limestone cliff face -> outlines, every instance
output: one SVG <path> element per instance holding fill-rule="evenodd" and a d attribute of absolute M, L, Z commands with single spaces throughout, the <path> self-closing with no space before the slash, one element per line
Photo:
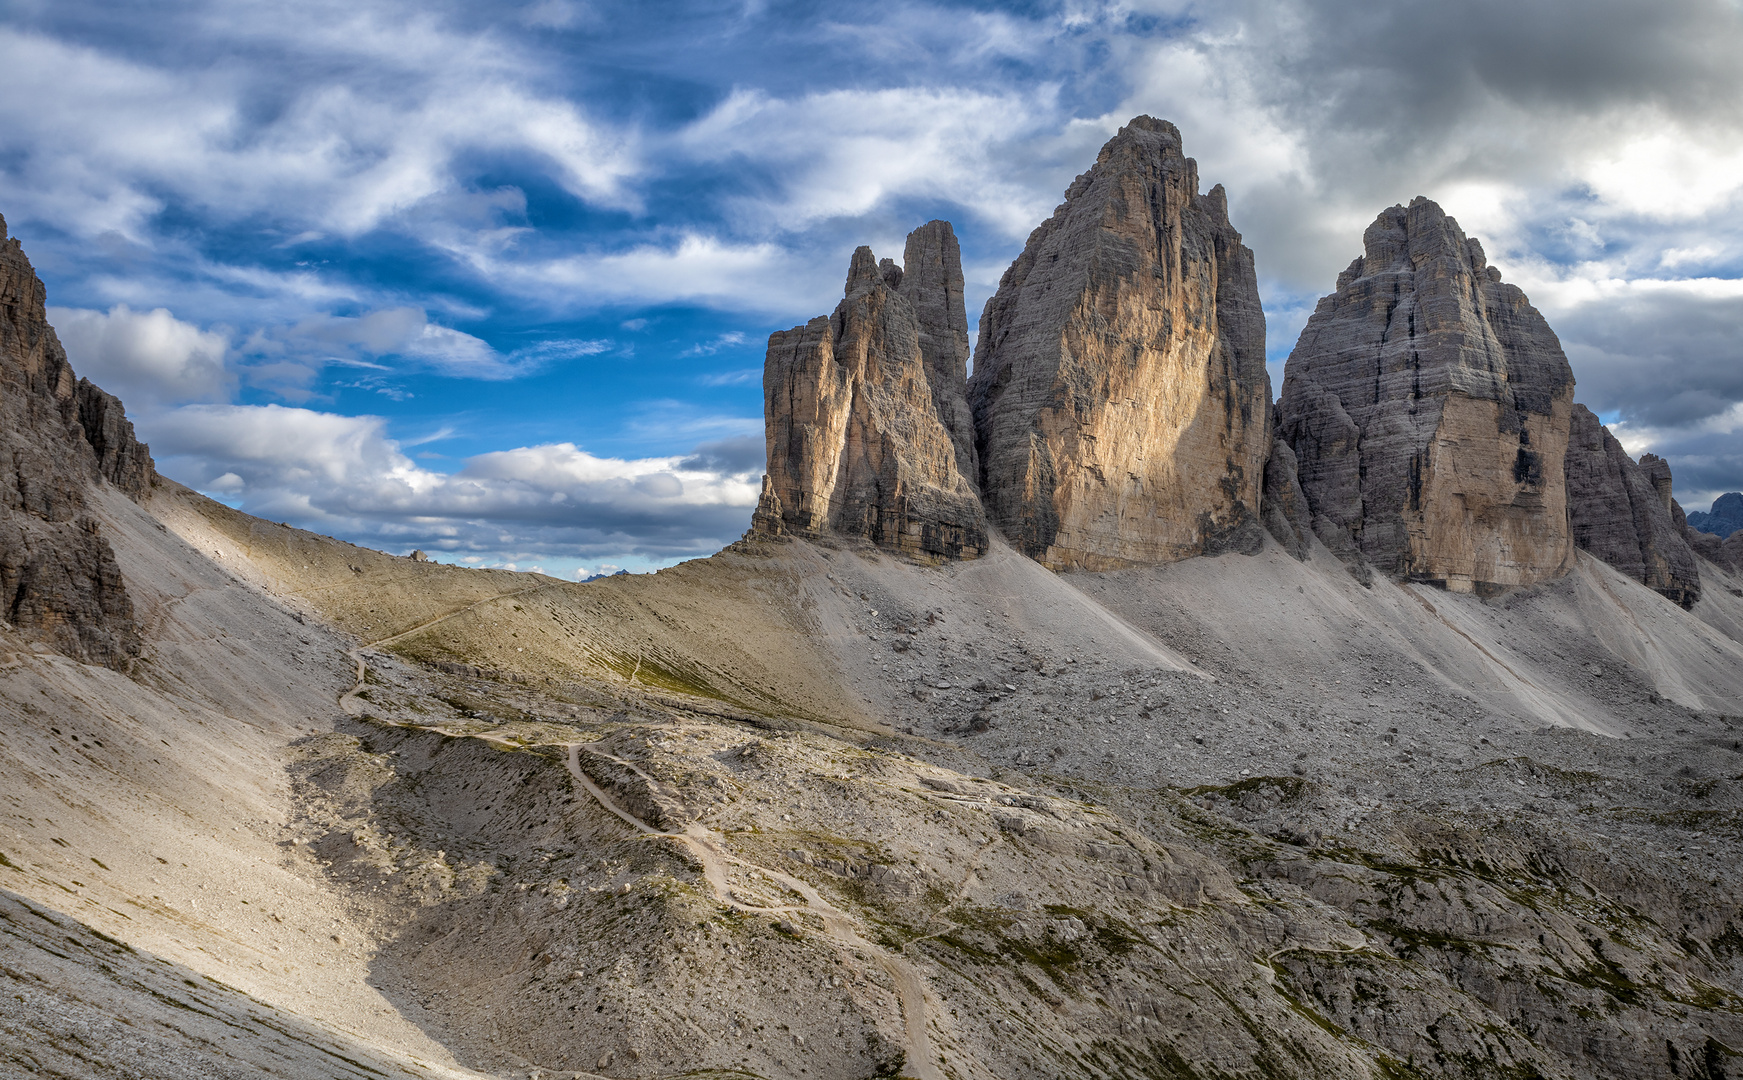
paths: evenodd
<path fill-rule="evenodd" d="M 1271 448 L 1270 385 L 1264 362 L 1264 330 L 1252 255 L 1229 222 L 1223 189 L 1199 194 L 1196 163 L 1182 154 L 1180 132 L 1169 123 L 1139 116 L 1105 145 L 1093 167 L 1074 182 L 1052 217 L 1035 230 L 984 309 L 969 392 L 978 434 L 983 495 L 989 519 L 1020 549 L 1052 568 L 1102 569 L 1159 563 L 1205 553 L 1257 549 L 1263 534 L 1258 517 L 1264 468 Z"/>
<path fill-rule="evenodd" d="M 1310 553 L 1312 538 L 1311 511 L 1299 482 L 1297 461 L 1292 449 L 1279 437 L 1275 441 L 1264 471 L 1263 500 L 1263 521 L 1267 530 L 1296 559 L 1305 561 Z"/>
<path fill-rule="evenodd" d="M 0 472 L 0 593 L 1 617 L 17 629 L 79 660 L 120 666 L 139 651 L 139 633 L 115 557 L 97 522 L 87 512 L 86 491 L 94 484 L 109 482 L 136 499 L 148 489 L 156 473 L 147 447 L 137 441 L 119 401 L 85 380 L 76 379 L 45 313 L 45 290 L 16 239 L 10 239 L 0 218 Z"/>
<path fill-rule="evenodd" d="M 963 395 L 968 349 L 959 248 L 948 222 L 934 221 L 909 235 L 903 269 L 886 259 L 881 267 L 868 247 L 860 247 L 852 258 L 844 298 L 833 314 L 770 336 L 764 378 L 768 474 L 751 530 L 755 535 L 837 535 L 865 538 L 885 548 L 923 558 L 973 558 L 986 551 L 986 521 L 972 481 L 976 468 L 969 409 Z"/>
<path fill-rule="evenodd" d="M 1672 519 L 1669 467 L 1654 455 L 1646 455 L 1640 465 L 1628 456 L 1616 439 L 1585 406 L 1573 406 L 1565 473 L 1572 534 L 1577 546 L 1684 606 L 1692 605 L 1701 591 L 1695 555 Z"/>
<path fill-rule="evenodd" d="M 1433 202 L 1420 198 L 1382 213 L 1365 233 L 1365 253 L 1339 276 L 1336 291 L 1321 300 L 1287 362 L 1280 406 L 1282 434 L 1297 456 L 1301 487 L 1313 509 L 1315 530 L 1331 549 L 1356 551 L 1389 576 L 1441 583 L 1453 590 L 1526 584 L 1558 576 L 1572 564 L 1564 468 L 1573 392 L 1573 375 L 1556 336 L 1518 288 L 1503 283 L 1478 244 Z"/>

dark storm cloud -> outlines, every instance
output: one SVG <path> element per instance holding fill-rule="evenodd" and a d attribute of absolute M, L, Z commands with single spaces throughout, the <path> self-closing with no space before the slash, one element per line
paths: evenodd
<path fill-rule="evenodd" d="M 1561 320 L 1560 331 L 1566 348 L 1577 369 L 1579 399 L 1601 414 L 1616 415 L 1629 423 L 1656 428 L 1683 428 L 1725 413 L 1743 398 L 1743 295 L 1715 298 L 1671 292 L 1632 296 L 1578 307 Z"/>

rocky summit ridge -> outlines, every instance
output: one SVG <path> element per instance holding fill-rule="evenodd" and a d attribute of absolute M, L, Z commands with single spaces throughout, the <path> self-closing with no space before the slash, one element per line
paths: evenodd
<path fill-rule="evenodd" d="M 1427 198 L 1384 211 L 1364 234 L 1365 253 L 1340 274 L 1335 292 L 1321 299 L 1288 360 L 1279 408 L 1283 438 L 1293 447 L 1316 531 L 1334 550 L 1354 550 L 1384 574 L 1437 583 L 1455 591 L 1529 584 L 1566 573 L 1572 558 L 1564 471 L 1574 379 L 1558 341 L 1539 313 L 1487 263 L 1481 245 Z"/>
<path fill-rule="evenodd" d="M 1078 177 L 1051 218 L 1037 227 L 985 306 L 969 394 L 975 413 L 989 518 L 1013 544 L 1045 565 L 1097 570 L 1170 561 L 1198 554 L 1256 550 L 1263 540 L 1258 515 L 1263 469 L 1270 450 L 1270 382 L 1265 366 L 1265 329 L 1252 254 L 1230 223 L 1222 187 L 1200 194 L 1196 163 L 1183 155 L 1179 130 L 1167 122 L 1139 116 L 1108 142 L 1089 171 Z"/>
<path fill-rule="evenodd" d="M 0 465 L 8 473 L 0 487 L 0 619 L 76 659 L 123 667 L 139 650 L 139 631 L 113 550 L 89 509 L 89 488 L 96 483 L 137 500 L 147 492 L 156 473 L 147 447 L 137 441 L 120 401 L 74 373 L 45 312 L 46 292 L 17 239 L 8 237 L 4 219 L 0 217 Z"/>
<path fill-rule="evenodd" d="M 1709 511 L 1690 511 L 1687 515 L 1690 526 L 1718 537 L 1722 540 L 1729 538 L 1734 533 L 1743 529 L 1743 492 L 1731 492 L 1720 495 L 1715 501 Z"/>
<path fill-rule="evenodd" d="M 1281 398 L 1272 406 L 1254 258 L 1231 223 L 1223 187 L 1204 193 L 1176 126 L 1142 115 L 1119 130 L 1026 243 L 983 310 L 971 379 L 959 246 L 948 222 L 932 221 L 909 236 L 902 267 L 859 248 L 835 314 L 770 336 L 764 379 L 769 470 L 750 536 L 849 537 L 920 559 L 971 559 L 986 553 L 988 530 L 1052 570 L 1107 570 L 1171 563 L 1195 555 L 1260 552 L 1267 534 L 1298 559 L 1321 544 L 1366 583 L 1373 574 L 1486 594 L 1563 577 L 1582 549 L 1685 606 L 1700 597 L 1699 556 L 1727 568 L 1738 564 L 1743 546 L 1689 527 L 1671 496 L 1669 466 L 1650 455 L 1637 463 L 1574 397 L 1573 373 L 1553 329 L 1449 215 L 1427 197 L 1384 210 L 1364 233 L 1364 250 L 1320 301 L 1287 360 Z"/>

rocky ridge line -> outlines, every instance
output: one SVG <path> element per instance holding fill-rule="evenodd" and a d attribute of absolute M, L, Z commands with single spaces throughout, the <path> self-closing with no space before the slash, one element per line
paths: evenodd
<path fill-rule="evenodd" d="M 137 441 L 120 401 L 74 373 L 45 313 L 46 291 L 15 237 L 10 239 L 0 217 L 0 458 L 10 469 L 0 489 L 0 606 L 9 625 L 75 659 L 122 668 L 140 649 L 139 631 L 114 553 L 87 505 L 87 489 L 108 482 L 136 500 L 148 491 L 156 475 L 148 447 Z"/>
<path fill-rule="evenodd" d="M 1694 511 L 1687 514 L 1690 526 L 1710 535 L 1714 535 L 1723 540 L 1743 529 L 1743 492 L 1729 492 L 1718 497 L 1709 511 Z"/>
<path fill-rule="evenodd" d="M 1628 456 L 1618 441 L 1588 408 L 1576 404 L 1572 411 L 1566 467 L 1569 513 L 1575 543 L 1610 565 L 1687 608 L 1700 598 L 1700 580 L 1695 555 L 1672 517 L 1671 478 L 1668 465 L 1654 455 L 1645 455 L 1638 464 Z"/>

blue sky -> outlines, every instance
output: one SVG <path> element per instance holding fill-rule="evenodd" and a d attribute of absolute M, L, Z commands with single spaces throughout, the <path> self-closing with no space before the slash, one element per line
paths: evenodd
<path fill-rule="evenodd" d="M 122 396 L 165 473 L 251 511 L 386 549 L 563 574 L 656 566 L 712 552 L 746 527 L 761 470 L 761 354 L 768 333 L 831 310 L 856 244 L 895 256 L 908 229 L 935 216 L 952 220 L 963 242 L 971 320 L 1026 236 L 1119 124 L 1141 111 L 1176 121 L 1206 185 L 1221 182 L 1260 270 L 1275 378 L 1311 305 L 1360 248 L 1361 229 L 1384 207 L 1422 193 L 1442 202 L 1552 321 L 1574 361 L 1580 398 L 1613 422 L 1629 448 L 1669 456 L 1689 509 L 1743 482 L 1743 19 L 1734 0 L 1424 3 L 729 4 L 286 2 L 111 4 L 14 0 L 0 19 L 0 211 L 39 269 L 75 368 Z"/>

